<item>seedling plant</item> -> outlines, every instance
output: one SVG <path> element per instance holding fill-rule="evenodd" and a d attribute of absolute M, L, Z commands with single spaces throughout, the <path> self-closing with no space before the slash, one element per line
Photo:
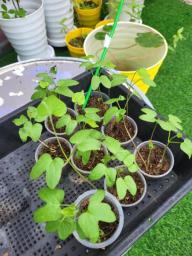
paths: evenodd
<path fill-rule="evenodd" d="M 20 6 L 20 2 L 22 1 L 19 0 L 2 0 L 3 4 L 2 2 L 1 7 L 0 13 L 1 11 L 2 16 L 4 19 L 19 18 L 25 17 L 27 15 L 27 11 L 23 8 Z M 9 2 L 13 3 L 12 4 L 12 8 L 9 8 L 8 5 Z"/>

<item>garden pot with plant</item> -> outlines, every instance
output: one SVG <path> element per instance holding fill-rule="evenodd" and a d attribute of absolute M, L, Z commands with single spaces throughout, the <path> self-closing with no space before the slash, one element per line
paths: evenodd
<path fill-rule="evenodd" d="M 121 108 L 120 104 L 118 103 L 121 101 L 125 101 L 125 97 L 121 96 L 118 97 L 120 98 L 113 98 L 107 101 L 106 103 L 108 104 L 112 104 L 116 103 L 118 105 L 109 108 L 104 115 L 103 122 L 104 126 L 102 126 L 102 133 L 112 137 L 120 141 L 123 146 L 127 146 L 130 143 L 136 138 L 138 131 L 137 125 L 134 120 L 130 117 L 126 115 L 126 104 L 128 103 L 125 104 L 125 108 Z"/>
<path fill-rule="evenodd" d="M 108 152 L 105 146 L 101 144 L 102 135 L 99 131 L 91 129 L 85 129 L 87 130 L 82 130 L 76 133 L 70 138 L 70 142 L 75 145 L 73 149 L 71 160 L 73 164 L 78 170 L 80 172 L 84 174 L 89 174 L 92 169 L 100 162 L 104 159 Z"/>
<path fill-rule="evenodd" d="M 93 169 L 89 175 L 89 179 L 92 180 L 97 180 L 103 177 L 104 176 L 105 177 L 104 184 L 104 189 L 112 194 L 118 199 L 122 206 L 123 207 L 129 207 L 134 206 L 138 204 L 142 201 L 146 194 L 147 190 L 147 185 L 146 181 L 144 177 L 141 173 L 136 171 L 132 172 L 128 171 L 127 167 L 123 166 L 119 166 L 114 168 L 108 167 L 105 165 L 100 163 Z"/>
<path fill-rule="evenodd" d="M 69 0 L 64 0 L 66 1 L 60 0 L 53 0 L 55 1 L 49 0 L 44 0 L 45 18 L 47 30 L 48 40 L 48 42 L 52 45 L 56 47 L 62 47 L 66 45 L 65 41 L 65 37 L 67 32 L 73 29 L 74 25 L 74 21 L 73 6 L 71 1 Z"/>
<path fill-rule="evenodd" d="M 153 80 L 157 73 L 163 61 L 167 54 L 168 50 L 168 46 L 166 41 L 164 37 L 157 31 L 150 27 L 145 25 L 128 22 L 118 22 L 116 32 L 111 42 L 110 47 L 106 56 L 106 59 L 114 64 L 116 69 L 125 75 L 145 93 L 147 92 L 149 88 L 146 82 L 140 78 L 140 74 L 135 71 L 141 68 L 146 68 L 149 75 L 151 80 Z M 86 39 L 84 45 L 84 49 L 87 56 L 95 56 L 91 58 L 94 61 L 98 61 L 100 57 L 103 50 L 103 45 L 105 38 L 106 34 L 109 34 L 112 23 L 107 26 L 102 26 L 97 28 L 90 33 Z"/>
<path fill-rule="evenodd" d="M 24 0 L 20 1 L 16 0 L 10 1 L 4 0 L 6 1 L 0 0 L 0 25 L 2 30 L 13 47 L 18 55 L 18 60 L 26 60 L 36 58 L 54 57 L 54 52 L 53 48 L 48 45 L 45 26 L 45 22 L 43 4 L 43 0 L 36 0 L 32 1 Z"/>
<path fill-rule="evenodd" d="M 172 171 L 174 164 L 174 157 L 172 152 L 169 147 L 172 144 L 179 144 L 182 150 L 187 153 L 187 149 L 190 143 L 186 141 L 184 142 L 178 139 L 182 138 L 182 134 L 183 128 L 180 119 L 173 115 L 169 115 L 167 119 L 161 119 L 154 110 L 146 108 L 141 109 L 143 113 L 140 117 L 140 119 L 146 122 L 154 123 L 154 127 L 149 141 L 142 142 L 135 150 L 136 161 L 139 167 L 141 172 L 147 177 L 152 178 L 159 178 L 163 177 L 167 175 Z M 163 130 L 168 133 L 166 145 L 158 141 L 154 141 L 153 138 L 158 125 Z"/>
<path fill-rule="evenodd" d="M 54 129 L 53 128 L 51 122 L 51 121 L 49 118 L 45 120 L 45 127 L 49 133 L 54 134 L 52 135 L 58 134 L 56 135 L 61 136 L 67 138 L 73 133 L 77 130 L 77 123 L 75 119 L 76 119 L 76 113 L 73 109 L 69 108 L 67 108 L 67 110 L 66 115 L 60 118 L 56 117 L 53 116 L 52 119 L 54 127 Z M 55 129 L 55 132 L 54 130 Z"/>
<path fill-rule="evenodd" d="M 100 111 L 98 111 L 98 115 L 102 118 L 107 110 L 109 109 L 110 105 L 110 104 L 105 103 L 110 99 L 108 95 L 100 91 L 93 91 L 91 94 L 91 96 L 87 105 L 88 108 L 96 108 Z M 84 111 L 80 105 L 75 105 L 75 111 L 78 113 L 83 113 Z M 86 97 L 86 94 L 85 95 Z"/>
<path fill-rule="evenodd" d="M 92 30 L 91 28 L 77 28 L 79 29 L 74 29 L 68 32 L 67 33 L 65 38 L 66 44 L 70 53 L 71 56 L 76 57 L 80 57 L 85 56 L 85 53 L 83 48 L 84 42 L 87 36 Z"/>
<path fill-rule="evenodd" d="M 113 243 L 119 236 L 123 228 L 124 222 L 124 216 L 122 208 L 116 198 L 109 193 L 101 190 L 96 192 L 95 190 L 91 190 L 86 192 L 80 196 L 78 198 L 75 202 L 79 211 L 79 212 L 76 216 L 78 225 L 85 234 L 81 234 L 76 231 L 73 232 L 73 234 L 78 241 L 85 246 L 89 248 L 96 249 L 101 249 L 106 247 Z"/>
<path fill-rule="evenodd" d="M 75 10 L 77 14 L 77 18 L 79 23 L 81 26 L 94 28 L 96 24 L 100 21 L 101 10 L 102 4 L 102 0 L 73 0 Z"/>

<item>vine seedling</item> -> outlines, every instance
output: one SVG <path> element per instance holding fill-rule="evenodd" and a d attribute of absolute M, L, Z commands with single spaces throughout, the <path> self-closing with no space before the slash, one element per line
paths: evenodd
<path fill-rule="evenodd" d="M 22 18 L 26 16 L 27 15 L 27 11 L 23 8 L 20 5 L 20 0 L 14 0 L 10 1 L 12 2 L 12 8 L 8 8 L 8 5 L 7 5 L 10 0 L 2 0 L 3 3 L 1 4 L 1 8 L 0 12 L 2 13 L 2 17 L 5 19 L 18 18 Z"/>

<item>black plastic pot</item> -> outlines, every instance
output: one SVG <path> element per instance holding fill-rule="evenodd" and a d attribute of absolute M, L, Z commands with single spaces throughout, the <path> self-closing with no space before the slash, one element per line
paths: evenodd
<path fill-rule="evenodd" d="M 147 181 L 148 188 L 147 193 L 144 199 L 139 205 L 129 208 L 124 209 L 125 220 L 124 221 L 124 227 L 121 234 L 117 240 L 105 250 L 92 250 L 81 245 L 72 235 L 64 242 L 58 240 L 57 236 L 48 234 L 44 231 L 44 225 L 35 224 L 32 219 L 32 211 L 42 204 L 37 195 L 38 189 L 46 184 L 43 177 L 35 182 L 29 181 L 29 173 L 35 162 L 34 157 L 34 153 L 38 143 L 29 142 L 23 145 L 18 136 L 18 129 L 12 124 L 12 119 L 25 112 L 27 106 L 23 107 L 0 120 L 0 154 L 1 158 L 0 163 L 0 209 L 4 211 L 0 216 L 0 255 L 7 251 L 9 255 L 20 256 L 33 256 L 37 255 L 50 256 L 82 256 L 86 255 L 93 256 L 108 256 L 121 255 L 132 246 L 135 241 L 172 207 L 185 195 L 191 190 L 192 184 L 192 161 L 187 158 L 180 150 L 177 144 L 170 146 L 175 158 L 175 164 L 171 173 L 160 179 Z M 130 99 L 129 114 L 136 122 L 138 126 L 138 137 L 134 140 L 138 144 L 149 139 L 153 128 L 153 124 L 147 124 L 139 119 L 142 107 L 147 106 L 141 101 L 134 97 Z M 70 169 L 67 175 L 60 186 L 65 188 L 65 197 L 66 203 L 76 200 L 78 196 L 91 188 L 88 184 L 84 182 Z M 91 73 L 85 73 L 78 77 L 80 83 L 75 89 L 87 90 L 91 80 Z M 125 87 L 121 86 L 111 90 L 110 95 L 117 98 L 120 94 L 126 96 L 128 92 Z M 154 136 L 154 140 L 165 142 L 167 138 L 167 133 L 158 128 Z M 72 103 L 66 99 L 67 107 L 73 107 Z M 96 185 L 101 188 L 103 187 L 103 180 Z M 102 90 L 107 94 L 108 90 Z M 29 105 L 37 104 L 33 102 Z M 132 150 L 131 146 L 127 146 Z"/>

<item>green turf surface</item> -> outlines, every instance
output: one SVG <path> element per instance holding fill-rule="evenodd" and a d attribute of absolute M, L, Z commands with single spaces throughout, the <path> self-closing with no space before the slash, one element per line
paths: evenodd
<path fill-rule="evenodd" d="M 157 87 L 150 90 L 148 96 L 153 103 L 157 110 L 164 114 L 168 114 L 170 113 L 178 115 L 183 122 L 187 134 L 192 137 L 192 6 L 186 5 L 180 0 L 145 0 L 145 4 L 146 6 L 143 12 L 143 19 L 144 23 L 153 27 L 160 31 L 166 38 L 170 44 L 172 41 L 172 36 L 180 27 L 184 27 L 186 40 L 179 43 L 178 47 L 175 53 L 169 53 L 156 79 Z M 151 229 L 142 237 L 126 255 L 127 256 L 192 256 L 192 192 L 175 207 Z"/>
<path fill-rule="evenodd" d="M 180 27 L 184 26 L 186 40 L 180 43 L 175 53 L 169 53 L 156 79 L 157 88 L 151 89 L 148 95 L 158 111 L 164 114 L 168 114 L 170 113 L 178 115 L 184 123 L 185 129 L 192 138 L 192 127 L 191 123 L 192 115 L 192 44 L 192 6 L 186 5 L 180 0 L 145 0 L 145 4 L 146 6 L 143 13 L 143 19 L 144 23 L 153 27 L 160 31 L 170 43 L 172 40 L 172 36 Z M 192 256 L 192 193 L 187 196 L 163 218 L 140 239 L 126 255 L 127 256 Z M 16 55 L 12 52 L 11 52 L 0 58 L 0 67 L 13 62 L 16 61 Z M 65 49 L 56 49 L 56 54 L 59 56 L 66 56 L 67 53 Z"/>

